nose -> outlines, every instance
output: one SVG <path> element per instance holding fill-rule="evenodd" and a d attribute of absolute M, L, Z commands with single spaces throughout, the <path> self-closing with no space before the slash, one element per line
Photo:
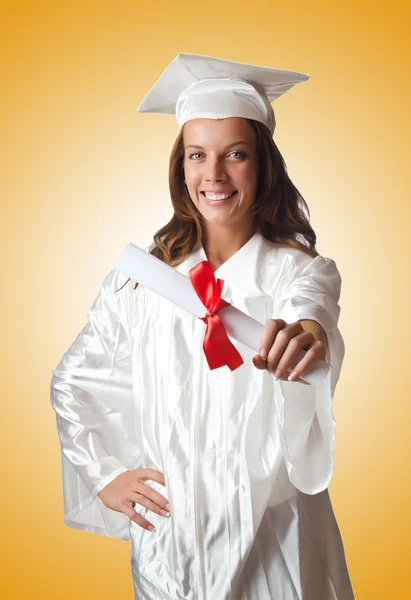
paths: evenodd
<path fill-rule="evenodd" d="M 215 158 L 209 160 L 207 164 L 206 175 L 205 179 L 207 182 L 220 181 L 225 181 L 227 177 L 224 167 L 223 162 L 218 159 L 219 158 Z"/>

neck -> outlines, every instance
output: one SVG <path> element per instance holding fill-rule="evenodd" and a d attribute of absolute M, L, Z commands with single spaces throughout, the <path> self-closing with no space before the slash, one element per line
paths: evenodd
<path fill-rule="evenodd" d="M 251 239 L 255 232 L 255 228 L 250 223 L 250 227 L 239 229 L 232 229 L 213 227 L 214 228 L 206 227 L 203 237 L 203 247 L 207 257 L 208 261 L 215 271 L 217 269 Z"/>

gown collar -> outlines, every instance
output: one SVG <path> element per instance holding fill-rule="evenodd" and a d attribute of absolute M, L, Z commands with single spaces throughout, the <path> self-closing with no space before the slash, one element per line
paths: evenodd
<path fill-rule="evenodd" d="M 214 271 L 216 278 L 223 279 L 225 283 L 223 290 L 222 297 L 226 298 L 231 295 L 231 290 L 238 289 L 245 297 L 252 297 L 264 295 L 260 281 L 265 272 L 262 268 L 264 259 L 269 244 L 257 230 L 246 243 Z M 175 267 L 179 271 L 189 277 L 189 270 L 203 260 L 208 260 L 203 245 L 193 252 L 181 263 Z M 274 245 L 272 248 L 275 251 Z"/>

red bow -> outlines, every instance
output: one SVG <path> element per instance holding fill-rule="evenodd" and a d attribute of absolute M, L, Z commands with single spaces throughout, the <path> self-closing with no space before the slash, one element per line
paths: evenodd
<path fill-rule="evenodd" d="M 205 317 L 198 317 L 207 324 L 203 345 L 203 349 L 209 366 L 211 370 L 227 365 L 232 371 L 238 368 L 243 362 L 241 355 L 229 339 L 225 327 L 217 313 L 224 307 L 230 305 L 221 296 L 224 280 L 218 279 L 216 280 L 213 269 L 208 261 L 204 260 L 191 269 L 189 273 L 190 279 L 194 289 L 205 307 L 207 311 Z"/>

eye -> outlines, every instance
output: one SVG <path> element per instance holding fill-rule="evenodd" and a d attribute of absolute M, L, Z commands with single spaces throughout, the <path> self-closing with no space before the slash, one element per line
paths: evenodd
<path fill-rule="evenodd" d="M 241 151 L 234 151 L 230 154 L 235 154 L 240 155 L 239 158 L 246 158 L 247 156 L 247 154 L 245 152 Z"/>
<path fill-rule="evenodd" d="M 247 157 L 247 155 L 245 152 L 241 151 L 234 151 L 230 153 L 230 156 L 235 154 L 240 155 L 237 157 L 235 158 L 243 159 Z M 200 152 L 196 152 L 198 153 L 193 153 L 189 155 L 189 159 L 197 160 L 197 159 L 193 157 L 199 157 L 204 154 Z"/>

